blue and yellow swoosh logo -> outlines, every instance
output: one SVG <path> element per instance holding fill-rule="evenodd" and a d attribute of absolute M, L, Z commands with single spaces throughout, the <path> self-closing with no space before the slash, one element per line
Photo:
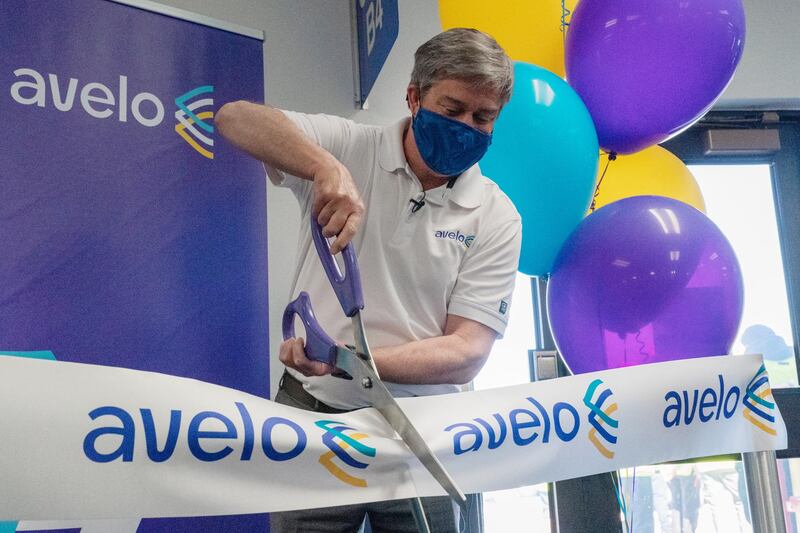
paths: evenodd
<path fill-rule="evenodd" d="M 774 414 L 776 407 L 764 365 L 763 362 L 759 369 L 747 385 L 743 402 L 744 406 L 743 415 L 745 419 L 766 433 L 773 436 L 777 436 L 777 432 L 774 426 L 776 420 Z"/>
<path fill-rule="evenodd" d="M 351 448 L 365 457 L 372 458 L 376 457 L 376 449 L 366 445 L 362 441 L 369 436 L 359 432 L 341 422 L 330 420 L 315 421 L 315 425 L 326 432 L 321 439 L 329 450 L 320 456 L 319 461 L 334 477 L 347 484 L 357 487 L 366 487 L 367 483 L 365 479 L 357 477 L 346 471 L 334 462 L 337 457 L 342 464 L 357 469 L 365 469 L 370 465 L 358 459 L 349 454 L 347 450 Z"/>
<path fill-rule="evenodd" d="M 602 380 L 596 379 L 588 386 L 582 402 L 590 409 L 588 420 L 592 428 L 587 436 L 598 452 L 608 459 L 612 459 L 615 454 L 609 447 L 617 443 L 617 437 L 614 433 L 618 430 L 619 422 L 611 416 L 618 408 L 618 404 L 611 399 L 613 392 L 607 386 L 601 389 Z M 611 402 L 606 406 L 606 402 Z"/>
<path fill-rule="evenodd" d="M 174 115 L 177 121 L 175 130 L 193 149 L 208 159 L 214 159 L 213 149 L 214 143 L 213 135 L 214 129 L 212 121 L 214 114 L 213 110 L 214 100 L 209 96 L 197 99 L 200 96 L 213 94 L 214 86 L 206 85 L 197 87 L 176 98 L 175 103 L 178 108 Z"/>

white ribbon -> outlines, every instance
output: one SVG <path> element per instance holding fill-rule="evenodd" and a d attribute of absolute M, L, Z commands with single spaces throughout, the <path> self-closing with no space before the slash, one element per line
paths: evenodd
<path fill-rule="evenodd" d="M 59 520 L 222 515 L 267 512 L 442 494 L 442 490 L 377 412 L 370 408 L 337 416 L 303 411 L 234 390 L 186 378 L 94 365 L 0 357 L 0 473 L 0 520 Z M 760 356 L 722 356 L 632 367 L 504 388 L 432 397 L 400 399 L 401 406 L 464 492 L 483 492 L 589 475 L 625 467 L 720 454 L 786 448 L 786 428 L 772 397 Z"/>

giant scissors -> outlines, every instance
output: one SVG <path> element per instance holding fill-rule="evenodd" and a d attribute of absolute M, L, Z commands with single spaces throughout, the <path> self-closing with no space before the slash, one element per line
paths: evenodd
<path fill-rule="evenodd" d="M 321 227 L 312 215 L 311 232 L 316 250 L 345 315 L 352 320 L 354 336 L 354 348 L 338 345 L 322 328 L 315 317 L 308 294 L 304 291 L 294 300 L 288 304 L 283 316 L 282 329 L 284 340 L 295 337 L 294 322 L 295 315 L 299 316 L 306 330 L 305 352 L 309 359 L 325 363 L 334 368 L 332 375 L 344 379 L 352 379 L 354 387 L 359 387 L 371 406 L 381 414 L 433 477 L 464 511 L 466 501 L 465 496 L 423 439 L 381 380 L 370 352 L 362 319 L 364 301 L 358 265 L 353 247 L 350 243 L 342 251 L 344 269 L 342 273 L 331 252 L 328 240 L 323 236 Z M 412 501 L 414 517 L 421 532 L 429 532 L 419 497 Z"/>

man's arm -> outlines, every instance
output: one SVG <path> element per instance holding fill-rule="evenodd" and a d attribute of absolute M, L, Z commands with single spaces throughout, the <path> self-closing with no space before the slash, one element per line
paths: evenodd
<path fill-rule="evenodd" d="M 488 358 L 497 334 L 494 330 L 476 321 L 455 315 L 448 315 L 444 335 L 395 346 L 381 347 L 373 350 L 373 356 L 382 380 L 402 384 L 464 384 L 470 382 L 478 373 Z"/>
<path fill-rule="evenodd" d="M 487 359 L 497 335 L 494 330 L 478 322 L 455 315 L 448 315 L 444 335 L 400 345 L 375 348 L 372 354 L 381 378 L 386 381 L 403 384 L 464 384 L 472 380 L 480 370 Z M 302 339 L 291 339 L 281 344 L 279 359 L 286 365 L 308 376 L 329 374 L 332 369 L 328 365 L 307 359 L 304 352 Z"/>
<path fill-rule="evenodd" d="M 337 253 L 350 241 L 360 225 L 364 209 L 358 190 L 348 170 L 332 155 L 303 134 L 297 126 L 279 110 L 262 105 L 244 101 L 238 101 L 224 104 L 215 117 L 215 123 L 220 132 L 227 140 L 253 157 L 274 168 L 313 182 L 312 189 L 312 213 L 323 227 L 323 234 L 327 237 L 337 236 L 331 247 L 332 253 Z"/>

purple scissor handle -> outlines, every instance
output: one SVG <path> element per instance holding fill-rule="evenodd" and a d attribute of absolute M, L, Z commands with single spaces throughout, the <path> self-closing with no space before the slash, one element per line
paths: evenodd
<path fill-rule="evenodd" d="M 357 259 L 352 244 L 348 243 L 341 252 L 344 264 L 344 275 L 340 270 L 331 251 L 329 241 L 322 235 L 322 229 L 315 217 L 311 216 L 311 232 L 315 247 L 323 267 L 346 316 L 352 317 L 365 307 Z"/>
<path fill-rule="evenodd" d="M 309 359 L 335 366 L 337 349 L 336 343 L 322 328 L 315 317 L 309 296 L 304 290 L 297 298 L 289 303 L 284 311 L 282 323 L 283 340 L 295 337 L 294 316 L 298 315 L 305 326 L 306 332 L 305 352 Z"/>
<path fill-rule="evenodd" d="M 348 244 L 342 251 L 345 271 L 343 275 L 331 253 L 328 241 L 322 234 L 322 229 L 316 219 L 312 217 L 311 230 L 313 240 L 324 269 L 345 314 L 349 317 L 357 315 L 364 306 L 357 260 L 352 245 Z M 299 316 L 306 329 L 305 353 L 309 359 L 336 366 L 338 345 L 322 328 L 314 314 L 309 295 L 304 291 L 285 308 L 282 323 L 282 331 L 284 340 L 295 337 L 294 316 Z M 345 377 L 348 373 L 333 372 L 341 377 Z"/>
<path fill-rule="evenodd" d="M 372 407 L 378 410 L 414 454 L 457 504 L 464 509 L 466 500 L 464 495 L 433 453 L 381 380 L 368 346 L 361 311 L 365 307 L 357 261 L 352 245 L 348 243 L 342 251 L 344 274 L 340 270 L 330 249 L 329 241 L 322 235 L 322 228 L 312 215 L 310 224 L 313 241 L 323 267 L 345 314 L 352 319 L 355 347 L 338 346 L 335 341 L 324 332 L 315 317 L 308 294 L 303 292 L 287 306 L 283 316 L 282 327 L 284 340 L 295 336 L 293 316 L 298 315 L 305 326 L 307 335 L 305 351 L 309 359 L 329 364 L 335 368 L 331 375 L 353 380 Z M 430 532 L 420 501 L 417 497 L 413 505 L 415 520 L 421 532 Z"/>

